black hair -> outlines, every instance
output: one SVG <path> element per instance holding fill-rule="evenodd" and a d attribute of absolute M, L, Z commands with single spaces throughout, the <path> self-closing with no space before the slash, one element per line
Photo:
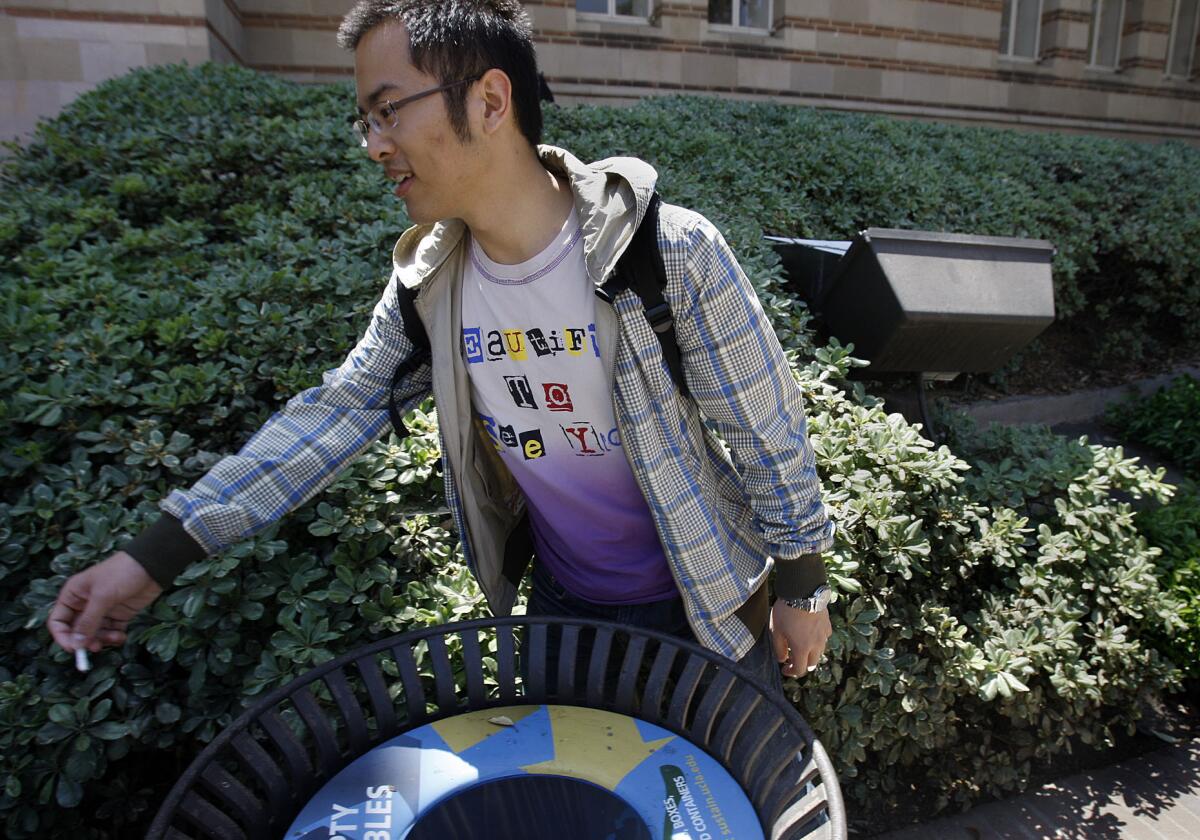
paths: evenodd
<path fill-rule="evenodd" d="M 504 71 L 511 81 L 513 106 L 520 131 L 534 148 L 541 142 L 543 122 L 539 94 L 540 86 L 530 19 L 521 4 L 512 0 L 359 0 L 346 15 L 338 29 L 337 42 L 340 47 L 354 51 L 364 35 L 376 26 L 391 21 L 402 22 L 408 34 L 411 62 L 417 70 L 437 78 L 443 84 L 477 76 L 492 68 Z M 464 143 L 471 139 L 465 108 L 468 87 L 462 85 L 442 91 L 452 129 Z"/>

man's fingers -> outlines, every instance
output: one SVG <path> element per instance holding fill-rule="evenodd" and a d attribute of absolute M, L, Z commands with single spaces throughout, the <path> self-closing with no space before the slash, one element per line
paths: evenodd
<path fill-rule="evenodd" d="M 827 611 L 809 612 L 794 609 L 777 601 L 771 611 L 773 640 L 776 644 L 776 652 L 783 651 L 779 658 L 783 664 L 782 673 L 787 676 L 800 678 L 812 672 L 819 664 L 832 631 Z"/>
<path fill-rule="evenodd" d="M 789 648 L 788 641 L 782 632 L 772 629 L 771 634 L 771 640 L 776 661 L 782 663 L 788 658 Z"/>
<path fill-rule="evenodd" d="M 127 627 L 131 620 L 163 591 L 150 577 L 136 559 L 124 552 L 119 551 L 99 563 L 71 577 L 65 582 L 47 619 L 47 627 L 56 643 L 71 653 L 82 649 L 96 653 L 107 646 L 123 644 L 127 639 Z"/>
<path fill-rule="evenodd" d="M 72 585 L 75 581 L 70 579 L 64 585 L 51 609 L 47 622 L 47 627 L 56 643 L 68 651 L 73 651 L 76 646 L 72 638 L 72 628 L 77 616 L 87 603 L 86 597 L 74 590 Z"/>
<path fill-rule="evenodd" d="M 73 651 L 75 646 L 71 639 L 71 618 L 65 619 L 57 618 L 52 615 L 47 623 L 47 627 L 50 632 L 53 639 L 59 646 L 68 651 Z"/>
<path fill-rule="evenodd" d="M 794 648 L 789 646 L 788 653 L 782 663 L 782 672 L 788 676 L 796 676 L 800 673 L 797 669 L 797 652 Z"/>
<path fill-rule="evenodd" d="M 90 588 L 86 583 L 76 580 L 78 576 L 67 581 L 60 592 L 56 601 L 56 607 L 63 606 L 74 612 L 82 611 L 87 603 Z"/>
<path fill-rule="evenodd" d="M 789 663 L 791 668 L 791 675 L 798 677 L 803 677 L 807 672 L 808 653 L 807 649 L 801 649 L 793 648 Z"/>
<path fill-rule="evenodd" d="M 72 628 L 72 640 L 76 647 L 84 646 L 93 652 L 98 652 L 102 646 L 97 639 L 97 635 L 110 605 L 104 603 L 102 598 L 93 596 L 88 602 L 85 608 L 75 621 Z"/>
<path fill-rule="evenodd" d="M 117 646 L 125 643 L 128 637 L 126 632 L 120 630 L 110 629 L 101 629 L 98 634 L 98 638 L 104 646 Z"/>

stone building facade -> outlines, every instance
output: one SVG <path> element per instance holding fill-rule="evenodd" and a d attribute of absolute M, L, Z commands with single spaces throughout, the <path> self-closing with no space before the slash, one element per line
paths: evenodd
<path fill-rule="evenodd" d="M 1200 0 L 669 0 L 546 0 L 526 3 L 535 25 L 540 63 L 559 102 L 627 103 L 648 95 L 682 93 L 753 98 L 929 119 L 1099 134 L 1149 140 L 1178 138 L 1200 146 Z M 174 62 L 234 62 L 305 83 L 347 78 L 352 74 L 352 56 L 336 46 L 333 33 L 352 0 L 9 0 L 0 17 L 0 137 L 18 137 L 83 91 L 137 66 Z"/>

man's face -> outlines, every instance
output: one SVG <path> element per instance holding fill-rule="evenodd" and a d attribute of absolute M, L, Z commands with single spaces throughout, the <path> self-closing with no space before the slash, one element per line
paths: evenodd
<path fill-rule="evenodd" d="M 409 175 L 403 184 L 391 181 L 394 192 L 404 199 L 410 218 L 416 223 L 429 223 L 450 218 L 465 218 L 481 158 L 474 143 L 461 143 L 450 124 L 442 93 L 436 93 L 404 105 L 396 111 L 398 122 L 395 128 L 369 131 L 367 151 L 373 159 L 381 163 L 388 176 Z M 441 81 L 417 70 L 411 65 L 406 29 L 398 22 L 387 22 L 367 31 L 355 50 L 355 75 L 357 103 L 361 115 L 385 100 L 395 101 L 439 86 Z"/>

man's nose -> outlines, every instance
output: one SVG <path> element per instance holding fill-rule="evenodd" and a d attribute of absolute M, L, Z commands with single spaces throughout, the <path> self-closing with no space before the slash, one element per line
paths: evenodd
<path fill-rule="evenodd" d="M 394 145 L 385 133 L 370 129 L 367 135 L 367 150 L 370 157 L 377 162 L 381 162 L 385 160 L 394 153 Z"/>

